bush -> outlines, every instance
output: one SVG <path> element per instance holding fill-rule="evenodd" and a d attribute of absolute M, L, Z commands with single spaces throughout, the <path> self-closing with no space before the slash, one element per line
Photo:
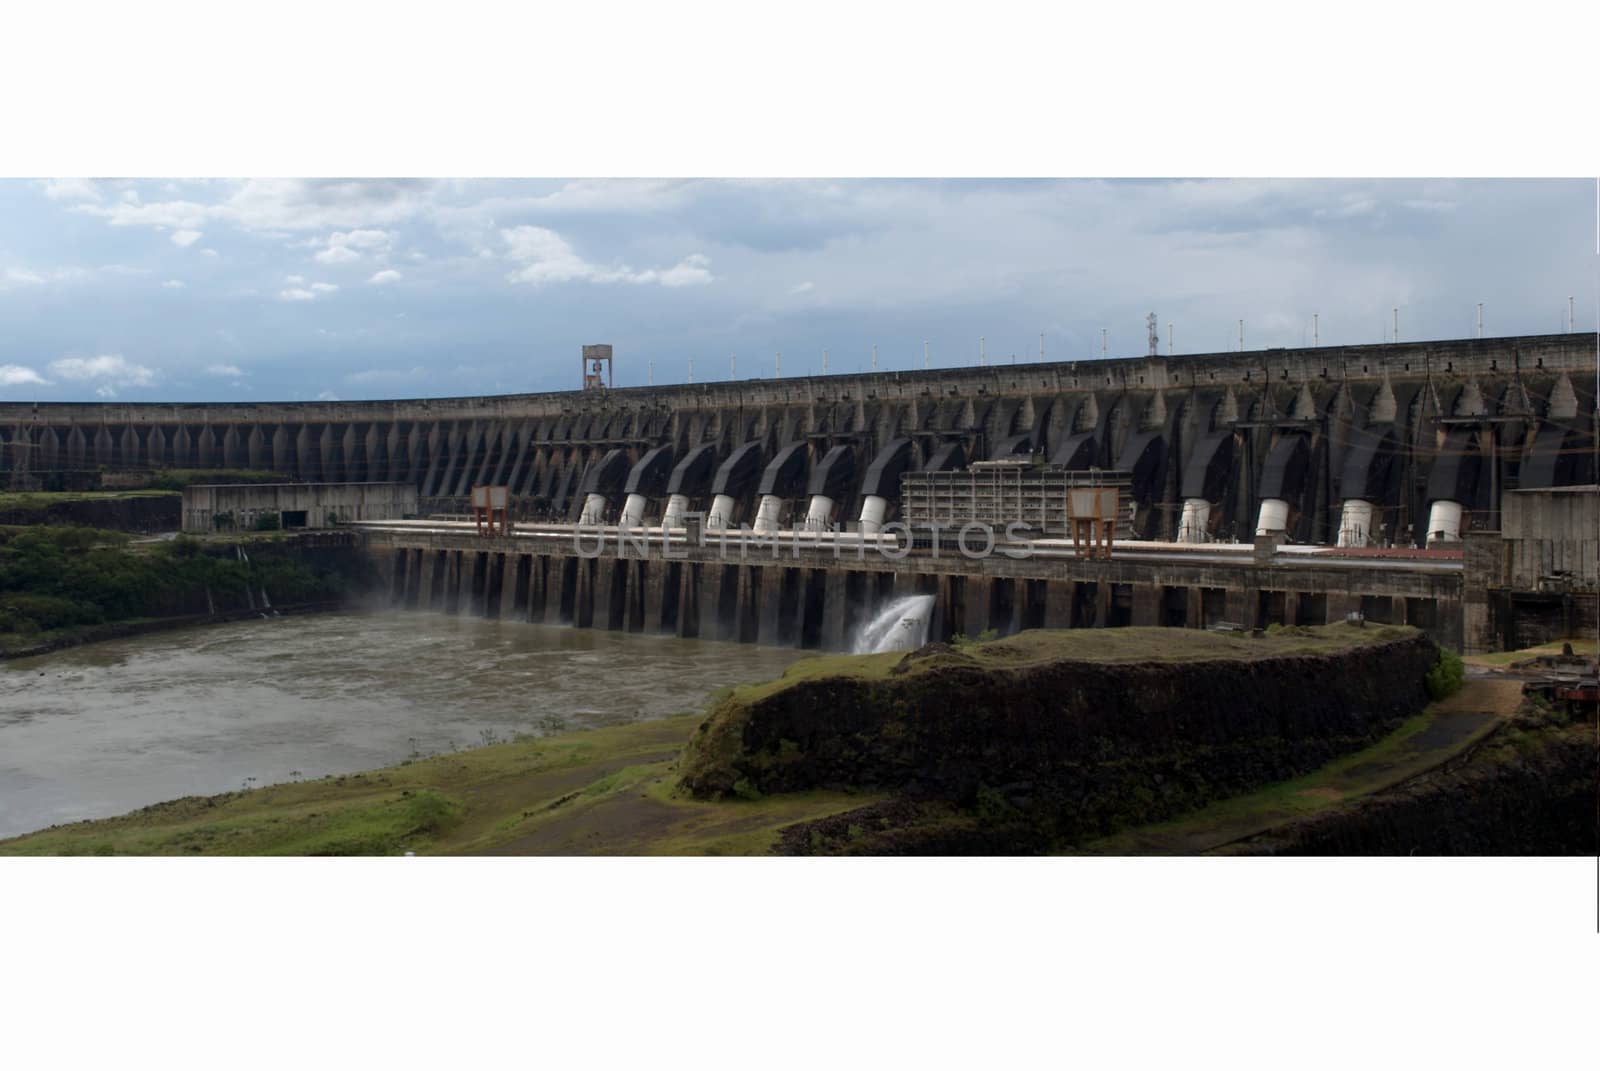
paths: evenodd
<path fill-rule="evenodd" d="M 1460 689 L 1465 679 L 1465 671 L 1463 661 L 1458 653 L 1447 647 L 1440 646 L 1438 658 L 1433 667 L 1426 673 L 1425 684 L 1430 697 L 1436 701 L 1447 697 Z"/>
<path fill-rule="evenodd" d="M 958 633 L 952 636 L 949 642 L 951 647 L 959 650 L 968 647 L 991 642 L 998 638 L 997 630 L 993 628 L 988 628 L 981 631 L 977 637 L 970 637 L 963 633 Z"/>
<path fill-rule="evenodd" d="M 257 517 L 253 527 L 257 531 L 275 531 L 280 529 L 280 519 L 278 514 L 274 512 L 262 512 Z"/>

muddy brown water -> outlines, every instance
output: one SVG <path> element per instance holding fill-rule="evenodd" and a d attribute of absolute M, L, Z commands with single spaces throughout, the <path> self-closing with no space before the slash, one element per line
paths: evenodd
<path fill-rule="evenodd" d="M 338 614 L 266 619 L 116 640 L 0 664 L 0 838 L 64 822 L 115 815 L 168 799 L 361 770 L 514 737 L 625 723 L 697 710 L 718 687 L 773 678 L 802 654 L 792 650 L 416 613 Z"/>

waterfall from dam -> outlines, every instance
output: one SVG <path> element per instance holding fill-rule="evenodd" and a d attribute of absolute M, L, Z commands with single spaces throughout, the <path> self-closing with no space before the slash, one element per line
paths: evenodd
<path fill-rule="evenodd" d="M 913 595 L 894 599 L 882 608 L 859 632 L 852 646 L 852 653 L 863 654 L 915 650 L 926 643 L 934 601 L 933 595 Z"/>
<path fill-rule="evenodd" d="M 260 589 L 260 594 L 264 609 L 271 612 L 273 616 L 280 616 L 273 608 L 263 583 Z M 237 559 L 248 566 L 249 558 L 242 546 L 235 544 Z M 247 582 L 246 593 L 252 610 L 256 609 L 254 595 L 249 591 Z"/>

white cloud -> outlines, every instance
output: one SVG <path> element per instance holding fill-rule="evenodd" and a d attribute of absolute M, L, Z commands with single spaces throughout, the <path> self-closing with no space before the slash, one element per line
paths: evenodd
<path fill-rule="evenodd" d="M 364 384 L 413 381 L 428 378 L 430 374 L 426 368 L 416 366 L 409 369 L 372 369 L 351 373 L 345 376 L 346 381 L 353 384 Z"/>
<path fill-rule="evenodd" d="M 48 199 L 64 201 L 102 201 L 102 194 L 95 180 L 80 178 L 58 178 L 45 180 L 44 192 Z"/>
<path fill-rule="evenodd" d="M 523 282 L 535 285 L 579 279 L 606 280 L 597 278 L 601 271 L 579 257 L 566 241 L 553 231 L 540 227 L 525 225 L 501 231 L 502 237 L 508 247 L 507 258 L 521 265 L 520 269 L 507 277 L 511 282 Z"/>
<path fill-rule="evenodd" d="M 334 228 L 367 228 L 411 218 L 428 208 L 435 184 L 428 180 L 390 179 L 320 180 L 296 179 L 253 179 L 239 182 L 225 199 L 208 204 L 190 200 L 173 200 L 144 203 L 78 204 L 74 209 L 102 217 L 114 226 L 141 226 L 199 229 L 212 222 L 226 222 L 247 231 L 275 232 L 319 230 Z"/>
<path fill-rule="evenodd" d="M 658 282 L 663 286 L 671 288 L 707 284 L 715 279 L 709 269 L 709 258 L 701 254 L 691 254 L 673 267 L 662 272 L 646 271 L 632 281 L 639 282 Z"/>
<path fill-rule="evenodd" d="M 315 254 L 313 259 L 323 264 L 336 264 L 360 259 L 361 254 L 345 246 L 332 246 Z"/>
<path fill-rule="evenodd" d="M 338 395 L 331 391 L 324 390 L 317 395 L 317 400 L 328 401 L 339 401 Z"/>
<path fill-rule="evenodd" d="M 290 275 L 285 278 L 286 287 L 278 293 L 279 300 L 290 301 L 306 301 L 315 300 L 318 296 L 335 292 L 339 289 L 338 285 L 319 282 L 307 283 L 302 275 Z"/>
<path fill-rule="evenodd" d="M 377 285 L 381 285 L 397 281 L 402 278 L 401 273 L 392 269 L 386 269 L 376 273 L 368 280 L 369 284 Z"/>
<path fill-rule="evenodd" d="M 180 280 L 174 279 L 170 279 L 165 281 L 161 284 L 163 288 L 174 289 L 182 289 L 186 288 L 186 284 Z"/>
<path fill-rule="evenodd" d="M 814 289 L 814 284 L 810 281 L 804 281 L 791 287 L 789 292 L 794 295 L 804 294 L 810 292 Z"/>
<path fill-rule="evenodd" d="M 228 364 L 210 364 L 204 369 L 205 373 L 212 376 L 239 377 L 245 374 L 241 369 L 234 365 Z"/>
<path fill-rule="evenodd" d="M 94 382 L 98 384 L 97 393 L 110 393 L 114 387 L 146 387 L 155 384 L 156 376 L 155 370 L 130 361 L 120 354 L 62 358 L 50 363 L 49 370 L 58 378 L 75 381 Z"/>
<path fill-rule="evenodd" d="M 694 253 L 667 270 L 648 269 L 637 273 L 628 267 L 605 268 L 586 262 L 558 233 L 542 227 L 524 225 L 500 231 L 507 248 L 506 258 L 521 267 L 507 276 L 509 281 L 537 285 L 580 280 L 597 283 L 629 282 L 639 284 L 657 283 L 670 288 L 707 283 L 714 278 L 709 270 L 709 258 Z"/>
<path fill-rule="evenodd" d="M 28 367 L 11 364 L 2 364 L 0 368 L 0 386 L 39 385 L 48 385 L 48 381 L 43 378 L 35 371 Z"/>
<path fill-rule="evenodd" d="M 1457 202 L 1449 200 L 1425 198 L 1421 199 L 1411 199 L 1401 202 L 1405 207 L 1418 211 L 1439 214 L 1453 212 L 1457 207 Z"/>
<path fill-rule="evenodd" d="M 35 286 L 55 282 L 71 281 L 84 278 L 90 273 L 80 268 L 64 268 L 39 271 L 21 268 L 2 268 L 0 272 L 0 290 L 16 286 Z"/>
<path fill-rule="evenodd" d="M 182 247 L 191 246 L 203 236 L 202 232 L 196 230 L 182 229 L 171 235 L 171 242 Z"/>
<path fill-rule="evenodd" d="M 358 229 L 349 231 L 332 233 L 325 241 L 323 249 L 313 256 L 316 261 L 327 264 L 343 263 L 360 259 L 365 254 L 386 254 L 393 236 L 388 231 L 376 229 Z"/>

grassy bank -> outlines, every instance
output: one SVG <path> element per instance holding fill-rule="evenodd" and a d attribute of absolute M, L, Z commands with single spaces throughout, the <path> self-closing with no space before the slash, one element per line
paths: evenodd
<path fill-rule="evenodd" d="M 390 855 L 410 851 L 420 854 L 759 854 L 767 852 L 782 826 L 847 810 L 880 798 L 870 794 L 813 793 L 747 803 L 710 804 L 682 798 L 671 789 L 678 752 L 700 715 L 687 716 L 507 743 L 413 761 L 370 772 L 168 802 L 112 819 L 66 825 L 0 843 L 0 855 Z"/>
<path fill-rule="evenodd" d="M 19 511 L 44 512 L 52 506 L 65 503 L 98 502 L 143 498 L 172 498 L 181 497 L 181 489 L 149 489 L 145 490 L 115 491 L 36 492 L 0 492 L 0 512 Z"/>

